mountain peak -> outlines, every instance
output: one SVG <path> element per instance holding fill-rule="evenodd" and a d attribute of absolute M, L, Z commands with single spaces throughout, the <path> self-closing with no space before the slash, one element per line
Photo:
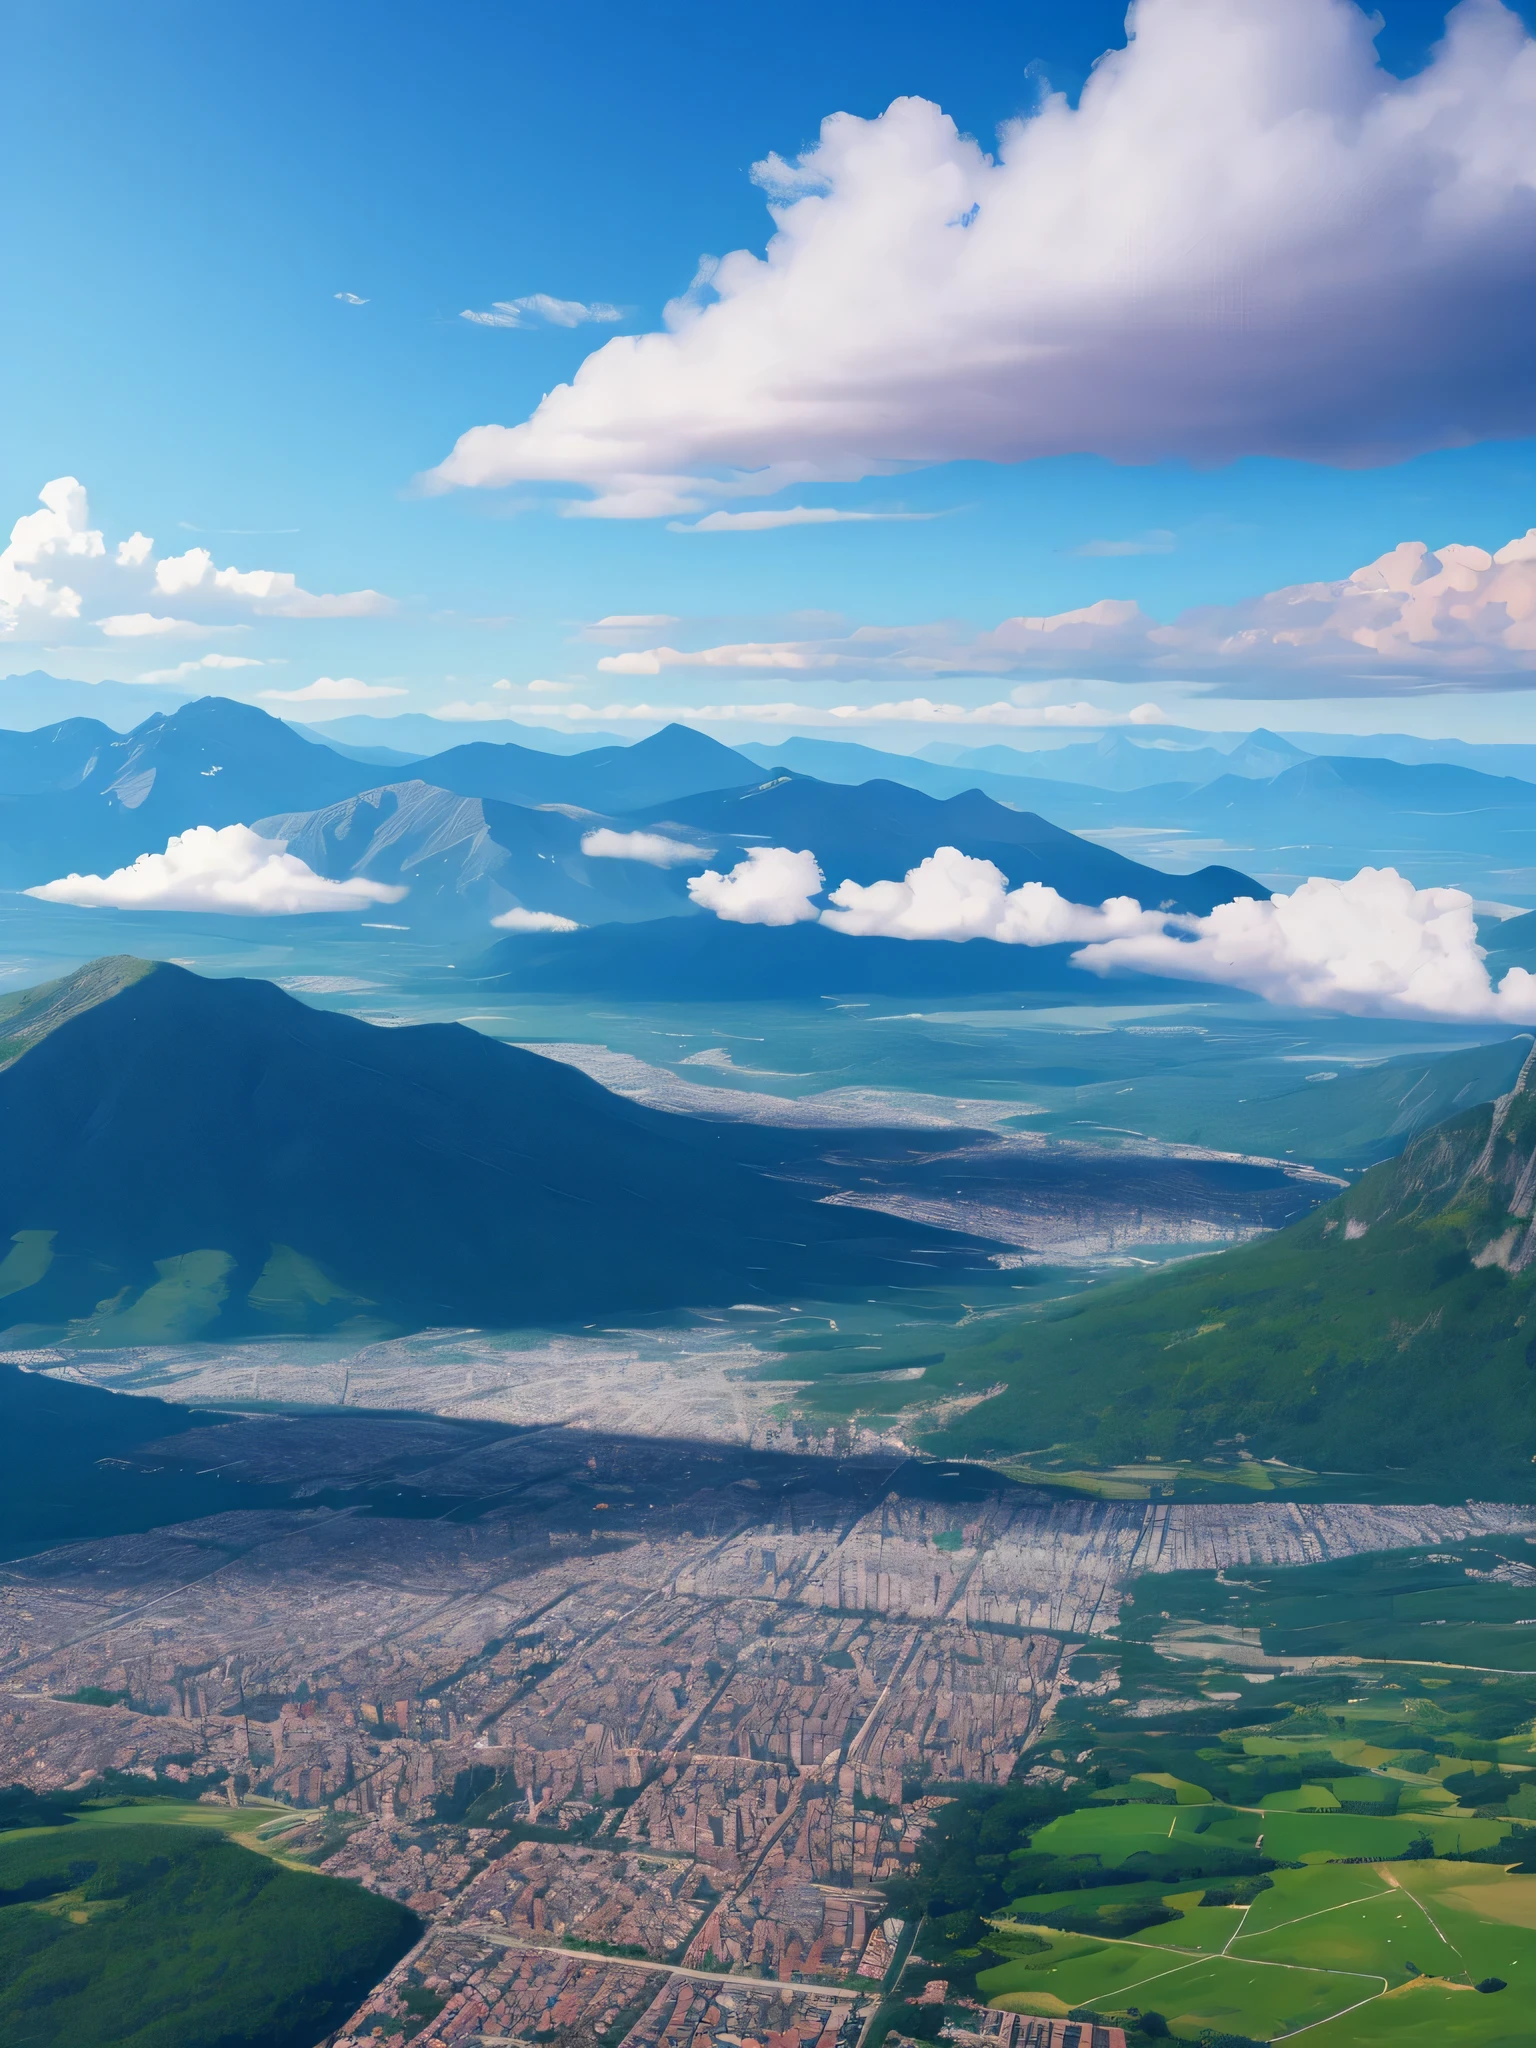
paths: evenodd
<path fill-rule="evenodd" d="M 156 971 L 157 963 L 126 954 L 97 959 L 70 975 L 0 999 L 0 1071 L 9 1066 L 56 1029 Z"/>

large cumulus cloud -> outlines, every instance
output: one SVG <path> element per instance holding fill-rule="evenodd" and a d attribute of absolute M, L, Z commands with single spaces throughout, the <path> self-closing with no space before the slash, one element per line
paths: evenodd
<path fill-rule="evenodd" d="M 835 113 L 794 164 L 772 156 L 755 168 L 777 228 L 763 258 L 742 249 L 702 269 L 661 332 L 610 340 L 521 425 L 472 427 L 433 475 L 442 487 L 540 481 L 588 486 L 599 516 L 662 517 L 808 480 L 845 480 L 959 458 L 1009 462 L 1076 451 L 1132 462 L 1270 455 L 1361 465 L 1536 428 L 1527 346 L 1536 277 L 1536 46 L 1501 0 L 1462 0 L 1426 69 L 1399 81 L 1376 63 L 1372 22 L 1348 0 L 1137 0 L 1126 46 L 1101 59 L 1074 109 L 1058 95 L 1006 130 L 991 157 L 929 101 L 903 98 L 873 121 Z"/>
<path fill-rule="evenodd" d="M 960 942 L 982 939 L 1029 947 L 1078 943 L 1072 965 L 1104 976 L 1119 970 L 1246 989 L 1275 1004 L 1364 1015 L 1536 1024 L 1536 975 L 1515 967 L 1495 986 L 1478 942 L 1473 899 L 1460 889 L 1417 888 L 1393 869 L 1365 869 L 1345 882 L 1313 878 L 1289 894 L 1235 900 L 1202 917 L 1145 910 L 1133 898 L 1111 898 L 1097 906 L 1075 904 L 1047 885 L 1030 881 L 1011 891 L 996 864 L 942 846 L 898 881 L 842 882 L 818 909 L 824 877 L 812 852 L 759 847 L 726 877 L 712 871 L 689 881 L 690 896 L 701 906 L 735 922 L 779 925 L 815 919 L 847 937 Z"/>
<path fill-rule="evenodd" d="M 1273 1003 L 1359 1014 L 1536 1023 L 1536 976 L 1517 966 L 1495 988 L 1478 945 L 1473 900 L 1461 889 L 1419 889 L 1391 868 L 1364 869 L 1347 882 L 1313 878 L 1291 892 L 1260 901 L 1245 898 L 1219 906 L 1207 917 L 1167 920 L 1168 929 L 1113 937 L 1075 954 L 1074 964 L 1103 973 L 1119 968 L 1249 989 Z"/>
<path fill-rule="evenodd" d="M 157 557 L 153 538 L 136 531 L 110 548 L 102 530 L 92 525 L 87 489 L 73 476 L 51 479 L 39 492 L 40 510 L 18 517 L 0 557 L 0 635 L 55 638 L 75 622 L 116 639 L 191 638 L 259 618 L 306 619 L 372 616 L 393 610 L 393 601 L 371 589 L 320 594 L 303 589 L 292 572 L 219 566 L 205 547 Z"/>
<path fill-rule="evenodd" d="M 1073 904 L 1049 886 L 1030 881 L 1010 892 L 1006 878 L 993 862 L 964 854 L 953 847 L 941 847 L 898 882 L 884 880 L 865 886 L 846 879 L 830 895 L 831 908 L 822 913 L 821 922 L 848 935 L 962 941 L 981 936 L 1001 943 L 1034 946 L 1086 940 L 1103 940 L 1162 930 L 1165 919 L 1128 897 L 1109 899 L 1097 908 Z"/>
<path fill-rule="evenodd" d="M 147 853 L 107 876 L 72 874 L 24 892 L 41 900 L 81 907 L 217 912 L 251 915 L 285 915 L 343 911 L 399 901 L 407 890 L 356 877 L 333 881 L 317 874 L 301 859 L 287 852 L 285 841 L 265 838 L 241 823 L 219 828 L 199 825 L 169 839 L 164 853 Z"/>

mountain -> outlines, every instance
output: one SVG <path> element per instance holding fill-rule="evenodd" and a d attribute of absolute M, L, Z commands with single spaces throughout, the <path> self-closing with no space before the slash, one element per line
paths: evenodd
<path fill-rule="evenodd" d="M 1385 758 L 1407 765 L 1438 763 L 1468 767 L 1487 774 L 1536 781 L 1536 743 L 1474 743 L 1455 738 L 1425 739 L 1415 735 L 1393 734 L 1358 735 L 1299 733 L 1290 736 L 1294 743 L 1315 754 Z"/>
<path fill-rule="evenodd" d="M 329 750 L 347 759 L 388 768 L 403 769 L 417 764 L 424 756 L 385 746 L 352 745 L 335 738 L 322 739 L 302 726 L 290 721 L 285 721 L 293 731 L 312 743 L 326 746 Z"/>
<path fill-rule="evenodd" d="M 557 809 L 532 809 L 480 798 L 462 797 L 419 779 L 386 785 L 316 811 L 276 814 L 254 822 L 262 836 L 281 839 L 316 872 L 336 880 L 357 876 L 409 888 L 407 915 L 414 929 L 448 936 L 461 931 L 488 937 L 492 918 L 513 907 L 553 913 L 584 924 L 675 916 L 689 911 L 684 869 L 663 870 L 637 861 L 586 857 L 579 844 L 591 821 Z"/>
<path fill-rule="evenodd" d="M 1003 1337 L 966 1363 L 1007 1386 L 945 1434 L 944 1450 L 1044 1452 L 1064 1466 L 1230 1458 L 1237 1444 L 1251 1457 L 1278 1459 L 1347 1486 L 1349 1499 L 1386 1491 L 1403 1498 L 1530 1498 L 1536 1483 L 1536 1055 L 1530 1053 L 1511 1092 L 1424 1131 L 1395 1159 L 1370 1169 L 1351 1190 L 1264 1242 L 1179 1264 L 1154 1276 L 1096 1289 L 1030 1325 L 1026 1343 Z"/>
<path fill-rule="evenodd" d="M 1050 990 L 1079 1003 L 1093 998 L 1098 984 L 1068 963 L 1075 946 L 1027 948 L 981 940 L 965 943 L 846 937 L 817 922 L 778 927 L 735 924 L 698 914 L 639 923 L 609 924 L 565 935 L 510 934 L 461 971 L 469 978 L 499 986 L 504 992 L 552 993 L 676 1001 L 773 1000 L 878 994 L 926 999 L 973 994 Z M 1124 1001 L 1136 999 L 1126 991 L 1169 989 L 1166 982 L 1117 975 L 1115 988 Z"/>
<path fill-rule="evenodd" d="M 509 744 L 473 742 L 432 757 L 432 782 L 457 793 L 528 805 L 562 802 L 598 813 L 625 812 L 706 791 L 735 788 L 759 778 L 754 763 L 689 727 L 673 724 L 633 745 L 598 748 L 564 758 Z"/>
<path fill-rule="evenodd" d="M 0 731 L 0 796 L 49 794 L 77 787 L 92 775 L 104 749 L 115 745 L 121 736 L 110 727 L 93 718 L 80 717 L 30 731 Z"/>
<path fill-rule="evenodd" d="M 1060 803 L 1065 793 L 1062 782 L 1030 774 L 1030 764 L 1039 757 L 1001 747 L 977 751 L 1012 757 L 1017 766 L 1015 772 L 998 772 L 986 766 L 948 765 L 918 757 L 890 753 L 851 742 L 793 738 L 770 745 L 750 744 L 736 750 L 764 771 L 789 771 L 836 784 L 856 785 L 879 778 L 943 799 L 976 790 L 1013 809 L 1047 809 Z M 1071 784 L 1075 796 L 1080 786 Z"/>
<path fill-rule="evenodd" d="M 204 979 L 171 965 L 117 957 L 0 1002 L 0 1243 L 10 1240 L 0 1279 L 13 1349 L 72 1335 L 102 1345 L 314 1329 L 553 1323 L 701 1303 L 769 1299 L 806 1288 L 825 1296 L 955 1260 L 978 1263 L 975 1241 L 816 1200 L 754 1169 L 784 1163 L 784 1135 L 647 1110 L 607 1092 L 573 1068 L 449 1024 L 388 1029 L 308 1008 L 265 981 Z"/>
<path fill-rule="evenodd" d="M 27 730 L 83 716 L 104 722 L 116 733 L 126 732 L 152 713 L 176 711 L 188 702 L 188 691 L 171 685 L 155 685 L 106 680 L 92 684 L 52 676 L 45 671 L 37 670 L 0 677 L 0 728 Z"/>
<path fill-rule="evenodd" d="M 377 772 L 310 743 L 257 707 L 212 696 L 145 720 L 124 737 L 112 736 L 91 755 L 79 780 L 65 790 L 0 798 L 0 887 L 23 887 L 73 872 L 108 872 L 146 851 L 163 849 L 169 837 L 194 825 L 222 826 L 270 813 L 280 805 L 315 807 L 353 793 L 377 778 Z"/>
<path fill-rule="evenodd" d="M 730 847 L 766 843 L 814 851 L 831 887 L 848 877 L 862 883 L 900 876 L 943 844 L 995 862 L 1013 885 L 1038 879 L 1075 902 L 1095 904 L 1112 895 L 1129 895 L 1146 905 L 1202 913 L 1241 894 L 1269 894 L 1250 878 L 1230 868 L 1210 867 L 1179 877 L 1145 866 L 1062 829 L 1034 813 L 1015 811 L 972 789 L 944 801 L 882 779 L 849 788 L 787 773 L 745 789 L 722 789 L 630 813 L 629 825 L 664 824 L 698 834 L 722 849 L 715 865 L 731 857 Z"/>
<path fill-rule="evenodd" d="M 617 734 L 602 732 L 566 734 L 504 718 L 477 722 L 445 719 L 430 714 L 405 712 L 392 715 L 355 714 L 303 721 L 291 720 L 306 736 L 345 752 L 348 747 L 381 748 L 426 759 L 462 743 L 467 732 L 486 733 L 534 750 L 561 755 L 629 744 Z"/>
<path fill-rule="evenodd" d="M 999 744 L 954 752 L 953 765 L 1019 776 L 1079 783 L 1098 789 L 1128 791 L 1162 783 L 1204 784 L 1223 774 L 1269 777 L 1307 756 L 1306 751 L 1283 736 L 1259 728 L 1232 749 L 1208 744 L 1213 737 L 1175 728 L 1158 739 L 1133 739 L 1121 731 L 1107 733 L 1097 741 L 1026 751 Z"/>
<path fill-rule="evenodd" d="M 1228 775 L 1195 792 L 1173 787 L 1143 792 L 1133 803 L 1139 822 L 1175 826 L 1192 832 L 1249 835 L 1314 836 L 1321 844 L 1358 849 L 1383 865 L 1400 851 L 1507 852 L 1511 865 L 1528 864 L 1536 842 L 1536 784 L 1451 764 L 1406 765 L 1379 757 L 1311 757 L 1260 783 Z"/>

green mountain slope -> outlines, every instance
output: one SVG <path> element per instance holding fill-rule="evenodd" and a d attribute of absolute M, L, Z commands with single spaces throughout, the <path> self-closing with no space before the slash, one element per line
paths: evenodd
<path fill-rule="evenodd" d="M 785 1135 L 647 1110 L 610 1093 L 572 1068 L 448 1024 L 390 1030 L 310 1009 L 265 981 L 207 980 L 171 965 L 115 959 L 8 1003 L 0 1033 L 0 1346 L 77 1338 L 94 1343 L 148 1343 L 206 1334 L 565 1322 L 624 1312 L 913 1279 L 913 1267 L 984 1261 L 976 1241 L 817 1200 L 757 1169 L 783 1165 Z"/>
<path fill-rule="evenodd" d="M 1396 1159 L 1373 1168 L 1352 1190 L 1266 1241 L 1097 1290 L 987 1346 L 967 1362 L 1005 1387 L 944 1434 L 942 1448 L 984 1455 L 1022 1453 L 1066 1467 L 1250 1456 L 1440 1497 L 1530 1495 L 1536 1475 L 1536 1054 L 1530 1055 L 1512 1092 L 1424 1132 Z"/>

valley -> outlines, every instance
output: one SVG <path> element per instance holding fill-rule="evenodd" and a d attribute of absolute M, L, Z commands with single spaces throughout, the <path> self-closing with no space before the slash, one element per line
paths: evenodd
<path fill-rule="evenodd" d="M 282 808 L 280 768 L 244 808 L 326 881 L 364 872 L 400 901 L 295 916 L 0 900 L 0 1311 L 6 1513 L 0 1527 L 0 1780 L 55 1801 L 0 1841 L 69 1875 L 70 1837 L 201 1824 L 409 1917 L 363 1935 L 395 1944 L 327 2022 L 336 2041 L 571 2048 L 873 2048 L 909 2040 L 1063 2048 L 1073 2026 L 1144 2048 L 1154 2001 L 1173 2034 L 1382 2042 L 1521 2012 L 1526 1827 L 1536 1510 L 1523 1429 L 1522 1272 L 1475 1264 L 1519 1200 L 1529 1033 L 1503 1022 L 1343 1014 L 1142 974 L 1084 976 L 1073 947 L 866 938 L 701 915 L 680 867 L 590 855 L 593 828 L 689 836 L 724 861 L 803 826 L 831 867 L 874 879 L 926 856 L 939 810 L 967 848 L 1082 891 L 1176 886 L 990 799 L 845 790 L 805 775 L 713 788 L 723 750 L 691 736 L 592 760 L 471 744 L 406 766 L 335 755 L 328 802 Z M 1394 1298 L 1391 1416 L 1362 1362 L 1325 1363 L 1384 1283 Z M 1474 1226 L 1463 1191 L 1499 1101 L 1505 1148 Z M 1471 1401 L 1447 1408 L 1441 1338 L 1480 1345 Z M 135 742 L 172 802 L 180 727 Z M 1184 879 L 1192 917 L 1247 880 L 1212 868 Z M 960 1884 L 945 1846 L 974 1826 L 998 1836 Z M 87 1883 L 61 1893 L 53 1925 L 97 1925 Z M 587 927 L 496 932 L 508 905 Z M 1405 1947 L 1410 1909 L 1444 1930 Z"/>

